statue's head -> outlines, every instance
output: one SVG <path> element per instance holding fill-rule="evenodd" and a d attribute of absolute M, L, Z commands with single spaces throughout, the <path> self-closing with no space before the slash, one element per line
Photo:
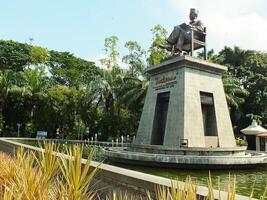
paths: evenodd
<path fill-rule="evenodd" d="M 197 18 L 198 14 L 199 11 L 197 9 L 193 8 L 191 8 L 190 11 L 189 17 L 191 21 L 195 20 Z"/>

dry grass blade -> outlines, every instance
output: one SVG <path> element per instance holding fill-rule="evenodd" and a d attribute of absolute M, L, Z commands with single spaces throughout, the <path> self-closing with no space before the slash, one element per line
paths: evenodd
<path fill-rule="evenodd" d="M 155 190 L 156 199 L 159 200 L 197 200 L 197 188 L 195 184 L 193 182 L 190 176 L 188 176 L 185 182 L 183 187 L 180 186 L 178 180 L 172 180 L 171 185 L 171 187 L 169 188 L 165 186 L 160 185 L 156 185 Z M 148 199 L 152 200 L 152 199 L 149 193 L 148 194 Z"/>
<path fill-rule="evenodd" d="M 219 197 L 218 196 L 219 200 L 221 199 L 221 190 L 220 185 L 221 185 L 220 181 L 220 177 L 218 177 L 218 185 Z"/>
<path fill-rule="evenodd" d="M 21 199 L 23 196 L 23 199 L 47 199 L 45 198 L 41 198 L 41 196 L 45 196 L 47 193 L 47 189 L 44 185 L 42 173 L 36 166 L 35 157 L 33 153 L 34 152 L 25 152 L 22 148 L 17 151 L 16 155 L 16 159 L 14 159 L 13 166 L 9 166 L 14 170 L 10 175 L 8 180 L 7 178 L 5 185 L 7 189 L 12 187 L 12 190 L 5 190 L 5 194 L 4 195 L 10 196 L 14 199 Z M 9 192 L 12 191 L 12 193 Z"/>
<path fill-rule="evenodd" d="M 171 184 L 170 192 L 170 196 L 171 196 L 173 200 L 176 200 L 184 198 L 184 194 L 182 190 L 180 188 L 179 181 L 177 180 L 173 180 Z"/>
<path fill-rule="evenodd" d="M 167 187 L 159 185 L 157 185 L 155 191 L 156 195 L 156 199 L 168 200 L 170 199 L 170 195 L 168 195 L 169 191 L 169 189 Z"/>
<path fill-rule="evenodd" d="M 188 176 L 185 185 L 186 183 L 186 188 L 184 190 L 186 195 L 186 199 L 189 200 L 196 200 L 197 198 L 197 188 L 195 184 L 193 182 L 190 176 Z"/>
<path fill-rule="evenodd" d="M 236 186 L 235 188 L 236 184 L 236 177 L 234 176 L 232 181 L 231 176 L 229 173 L 228 187 L 227 194 L 227 200 L 235 200 L 236 192 Z"/>
<path fill-rule="evenodd" d="M 253 182 L 251 194 L 250 195 L 250 199 L 254 198 L 253 197 L 254 191 L 256 181 L 256 177 Z"/>
<path fill-rule="evenodd" d="M 5 193 L 6 189 L 6 185 L 10 180 L 14 178 L 16 170 L 16 164 L 15 164 L 13 159 L 12 159 L 8 156 L 6 154 L 0 153 L 0 196 L 1 196 Z"/>
<path fill-rule="evenodd" d="M 60 167 L 65 183 L 65 188 L 68 196 L 70 200 L 83 199 L 93 199 L 95 195 L 95 191 L 89 191 L 89 186 L 92 184 L 93 178 L 96 173 L 98 169 L 99 168 L 93 168 L 95 169 L 91 170 L 90 165 L 93 158 L 94 151 L 91 151 L 85 164 L 82 163 L 82 156 L 83 148 L 79 146 L 75 145 L 73 146 L 67 150 L 67 154 L 68 154 L 70 158 L 69 159 L 61 158 Z"/>
<path fill-rule="evenodd" d="M 48 182 L 56 175 L 59 169 L 59 160 L 55 152 L 58 152 L 59 149 L 58 146 L 53 143 L 44 143 L 44 151 L 39 151 L 38 153 L 38 157 L 36 160 L 44 175 L 44 177 L 43 178 Z"/>
<path fill-rule="evenodd" d="M 136 196 L 127 194 L 127 192 L 123 193 L 121 192 L 120 191 L 118 195 L 116 191 L 113 191 L 112 199 L 111 199 L 108 197 L 106 197 L 106 200 L 136 200 L 137 198 Z M 143 198 L 139 197 L 138 196 L 138 200 L 140 200 Z"/>
<path fill-rule="evenodd" d="M 211 174 L 209 171 L 209 176 L 207 181 L 208 185 L 208 194 L 207 199 L 210 200 L 215 200 L 214 196 L 213 187 L 211 176 Z"/>
<path fill-rule="evenodd" d="M 263 194 L 260 198 L 260 200 L 264 200 L 267 199 L 267 186 L 266 186 Z"/>

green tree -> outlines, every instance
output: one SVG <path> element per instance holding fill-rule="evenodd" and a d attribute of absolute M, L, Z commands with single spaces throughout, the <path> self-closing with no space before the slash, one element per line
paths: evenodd
<path fill-rule="evenodd" d="M 247 115 L 250 114 L 262 116 L 262 122 L 265 127 L 267 124 L 267 118 L 266 114 L 267 109 L 266 98 L 267 84 L 266 80 L 267 68 L 267 58 L 265 53 L 259 52 L 251 50 L 243 50 L 237 47 L 231 48 L 226 46 L 219 54 L 220 60 L 219 64 L 227 65 L 229 68 L 229 74 L 236 78 L 235 82 L 240 90 L 246 91 L 246 97 L 241 102 L 237 102 L 239 105 L 240 115 L 239 120 L 235 120 L 238 128 L 237 131 L 245 127 L 251 123 Z"/>
<path fill-rule="evenodd" d="M 160 25 L 156 25 L 151 29 L 152 35 L 152 43 L 149 49 L 149 54 L 148 61 L 149 65 L 152 65 L 159 64 L 162 59 L 166 58 L 171 55 L 170 52 L 167 51 L 159 48 L 159 45 L 166 43 L 165 39 L 167 38 L 167 30 Z"/>
<path fill-rule="evenodd" d="M 30 52 L 31 64 L 38 65 L 42 65 L 46 64 L 47 60 L 48 62 L 49 56 L 49 51 L 47 49 L 37 46 L 30 46 Z"/>
<path fill-rule="evenodd" d="M 33 119 L 36 108 L 39 104 L 46 96 L 46 92 L 50 85 L 50 81 L 48 77 L 46 75 L 45 69 L 42 67 L 36 67 L 32 69 L 28 69 L 23 72 L 22 73 L 23 80 L 23 84 L 21 87 L 21 94 L 24 96 L 25 102 L 28 108 L 27 110 L 29 114 L 29 120 L 26 124 L 26 132 L 33 133 L 35 130 L 34 121 Z"/>
<path fill-rule="evenodd" d="M 98 133 L 98 123 L 100 116 L 100 110 L 99 105 L 101 101 L 97 88 L 92 86 L 92 87 L 87 86 L 87 88 L 80 93 L 79 100 L 78 112 L 81 118 L 89 132 L 89 134 L 85 136 L 88 138 L 94 137 L 93 136 Z M 95 82 L 91 84 L 94 85 Z"/>
<path fill-rule="evenodd" d="M 74 87 L 77 89 L 84 86 L 88 80 L 89 79 L 93 76 L 97 76 L 100 72 L 99 71 L 96 67 L 93 62 L 91 62 L 75 57 L 74 55 L 67 52 L 65 52 L 49 51 L 50 55 L 48 63 L 52 77 L 58 84 L 65 85 L 69 87 Z"/>
<path fill-rule="evenodd" d="M 118 36 L 112 36 L 111 37 L 105 38 L 104 48 L 104 52 L 108 56 L 100 60 L 101 64 L 107 67 L 107 69 L 110 69 L 119 67 L 118 65 L 119 53 L 117 49 Z"/>
<path fill-rule="evenodd" d="M 43 114 L 43 120 L 46 121 L 48 120 L 48 127 L 42 127 L 48 129 L 51 137 L 56 137 L 56 129 L 59 128 L 60 132 L 60 137 L 62 138 L 77 139 L 77 126 L 81 126 L 79 123 L 80 119 L 77 113 L 79 91 L 74 88 L 70 88 L 66 86 L 57 85 L 49 88 L 47 92 L 46 105 L 45 110 L 46 108 L 46 113 L 43 113 L 44 108 L 39 110 L 40 114 Z"/>
<path fill-rule="evenodd" d="M 146 64 L 145 65 L 146 54 L 145 50 L 135 41 L 129 41 L 125 43 L 125 47 L 128 49 L 129 53 L 129 54 L 124 56 L 122 60 L 129 66 L 129 71 L 132 75 L 137 76 L 144 76 Z"/>
<path fill-rule="evenodd" d="M 123 57 L 123 61 L 127 63 L 129 66 L 129 71 L 125 76 L 123 80 L 123 84 L 118 93 L 118 95 L 120 99 L 128 108 L 139 116 L 141 112 L 143 106 L 146 93 L 148 86 L 148 78 L 146 74 L 145 73 L 145 69 L 147 64 L 145 63 L 146 59 L 146 53 L 137 42 L 133 41 L 128 41 L 130 42 L 126 42 L 125 47 L 129 50 L 129 54 Z"/>
<path fill-rule="evenodd" d="M 118 39 L 115 35 L 105 39 L 104 50 L 105 56 L 101 61 L 103 68 L 99 68 L 92 62 L 79 58 L 68 52 L 50 51 L 42 47 L 11 41 L 0 40 L 0 130 L 7 135 L 15 135 L 17 123 L 21 123 L 24 134 L 33 133 L 37 130 L 47 130 L 50 137 L 56 137 L 56 128 L 60 129 L 61 138 L 81 138 L 81 133 L 85 133 L 86 128 L 89 127 L 89 134 L 84 137 L 90 137 L 96 134 L 101 134 L 100 139 L 136 133 L 148 85 L 149 78 L 145 72 L 146 68 L 156 64 L 170 55 L 167 51 L 158 48 L 158 44 L 164 44 L 168 33 L 162 26 L 156 25 L 152 30 L 152 43 L 147 52 L 135 41 L 126 42 L 125 47 L 129 52 L 121 59 L 129 68 L 124 70 L 120 64 L 120 57 L 117 47 Z M 256 116 L 261 121 L 263 126 L 267 126 L 267 54 L 251 50 L 244 50 L 237 47 L 226 47 L 217 54 L 212 50 L 207 53 L 209 61 L 228 66 L 229 71 L 223 75 L 223 82 L 232 121 L 236 132 L 250 123 L 250 116 Z"/>
<path fill-rule="evenodd" d="M 6 101 L 8 94 L 9 91 L 12 86 L 11 79 L 11 72 L 9 71 L 0 71 L 0 133 L 2 132 L 4 124 L 3 114 L 3 110 L 6 103 Z"/>
<path fill-rule="evenodd" d="M 242 104 L 245 102 L 245 98 L 249 95 L 249 92 L 245 89 L 241 87 L 243 87 L 240 83 L 240 82 L 237 78 L 233 77 L 233 75 L 229 73 L 225 73 L 223 76 L 223 81 L 226 98 L 227 101 L 230 108 L 235 109 L 239 109 L 241 104 Z"/>
<path fill-rule="evenodd" d="M 8 41 L 0 40 L 0 70 L 4 70 L 21 71 L 27 66 L 31 63 L 31 57 L 30 53 L 31 51 L 31 47 L 27 44 L 26 44 L 15 42 L 11 40 Z"/>
<path fill-rule="evenodd" d="M 142 110 L 144 103 L 145 98 L 147 91 L 148 85 L 149 83 L 147 79 L 142 79 L 142 80 L 135 76 L 126 76 L 124 79 L 124 83 L 119 93 L 121 100 L 129 109 L 140 114 Z"/>

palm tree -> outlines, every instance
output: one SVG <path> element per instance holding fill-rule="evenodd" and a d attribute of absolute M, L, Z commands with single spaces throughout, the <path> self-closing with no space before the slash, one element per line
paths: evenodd
<path fill-rule="evenodd" d="M 241 104 L 244 103 L 245 99 L 249 94 L 249 92 L 241 86 L 241 85 L 238 79 L 234 77 L 230 74 L 229 73 L 225 73 L 223 76 L 223 81 L 226 98 L 229 106 L 234 109 L 238 109 Z"/>
<path fill-rule="evenodd" d="M 124 77 L 122 70 L 118 68 L 115 68 L 111 70 L 104 70 L 102 71 L 102 75 L 99 79 L 95 80 L 93 85 L 92 86 L 92 90 L 96 92 L 99 95 L 96 97 L 97 103 L 98 101 L 97 105 L 101 105 L 104 111 L 105 112 L 109 112 L 113 108 L 115 101 L 117 98 L 117 94 L 123 81 L 123 75 Z"/>
<path fill-rule="evenodd" d="M 0 74 L 0 133 L 2 130 L 4 122 L 3 117 L 3 111 L 9 91 L 12 86 L 11 76 L 12 76 L 11 72 L 7 71 L 1 71 Z"/>
<path fill-rule="evenodd" d="M 1 111 L 2 111 L 5 101 L 12 84 L 11 81 L 11 77 L 10 79 L 11 73 L 12 72 L 6 71 L 1 71 L 0 74 L 0 107 Z"/>
<path fill-rule="evenodd" d="M 141 110 L 143 106 L 147 90 L 149 82 L 145 76 L 143 79 L 141 79 L 135 76 L 128 76 L 124 78 L 124 83 L 119 94 L 120 96 L 121 101 L 131 110 L 139 112 L 141 112 Z"/>
<path fill-rule="evenodd" d="M 29 121 L 26 125 L 31 132 L 33 129 L 33 120 L 34 112 L 39 102 L 46 97 L 47 93 L 46 92 L 50 84 L 49 78 L 46 75 L 44 68 L 40 67 L 36 67 L 33 69 L 28 69 L 23 72 L 22 73 L 23 83 L 20 87 L 21 94 L 24 98 L 25 102 L 28 107 L 29 115 Z"/>
<path fill-rule="evenodd" d="M 33 96 L 38 96 L 43 95 L 46 89 L 48 88 L 49 84 L 49 80 L 46 75 L 44 68 L 35 67 L 34 69 L 29 69 L 24 71 L 22 75 L 23 75 L 24 81 L 24 86 L 23 86 L 26 91 L 28 95 Z"/>

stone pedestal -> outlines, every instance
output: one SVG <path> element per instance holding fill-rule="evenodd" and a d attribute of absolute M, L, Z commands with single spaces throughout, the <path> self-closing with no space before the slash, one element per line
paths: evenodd
<path fill-rule="evenodd" d="M 234 147 L 236 146 L 227 104 L 221 77 L 223 72 L 228 69 L 224 66 L 212 63 L 188 56 L 180 56 L 165 61 L 155 66 L 148 68 L 146 72 L 150 74 L 150 84 L 148 89 L 138 130 L 135 144 L 173 146 L 180 148 L 185 147 Z"/>

